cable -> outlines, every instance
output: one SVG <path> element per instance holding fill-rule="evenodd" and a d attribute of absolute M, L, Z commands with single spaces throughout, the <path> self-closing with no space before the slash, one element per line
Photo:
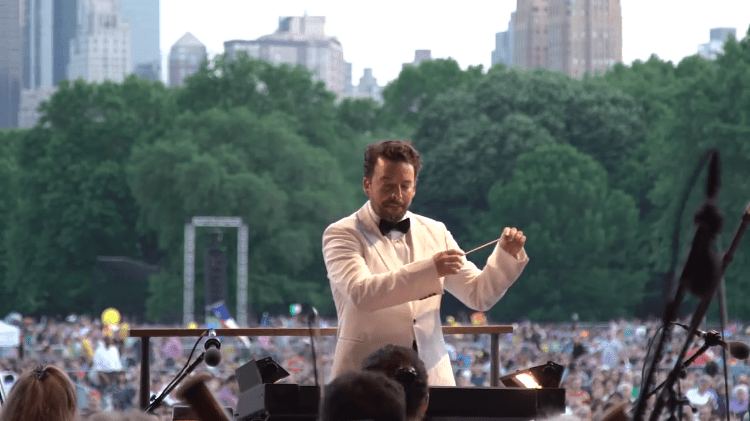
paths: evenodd
<path fill-rule="evenodd" d="M 644 362 L 642 367 L 641 378 L 640 389 L 641 393 L 644 393 L 643 390 L 645 379 L 646 381 L 645 374 L 646 364 L 652 348 L 658 334 L 663 329 L 663 325 L 659 325 L 651 340 L 649 341 L 649 345 L 647 349 L 646 355 L 644 357 Z"/>
<path fill-rule="evenodd" d="M 182 374 L 188 366 L 193 355 L 195 350 L 203 337 L 207 334 L 208 330 L 204 330 L 198 338 L 191 351 L 188 357 L 187 361 L 181 370 L 177 374 L 169 384 L 165 387 L 163 389 L 159 396 L 152 400 L 152 403 L 162 397 L 172 386 L 175 382 Z"/>

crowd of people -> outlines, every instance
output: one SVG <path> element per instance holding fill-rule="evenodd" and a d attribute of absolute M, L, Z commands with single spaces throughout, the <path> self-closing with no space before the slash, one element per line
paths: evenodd
<path fill-rule="evenodd" d="M 561 386 L 566 389 L 566 413 L 577 419 L 598 420 L 611 408 L 622 403 L 633 403 L 643 386 L 643 370 L 650 342 L 660 325 L 659 321 L 622 320 L 598 324 L 567 323 L 543 325 L 525 322 L 514 325 L 514 332 L 500 338 L 500 376 L 553 361 L 564 366 L 565 370 Z M 86 316 L 71 315 L 63 320 L 26 318 L 19 321 L 23 343 L 18 349 L 4 350 L 0 362 L 4 395 L 8 396 L 15 383 L 45 367 L 47 375 L 53 376 L 56 367 L 71 380 L 77 413 L 85 420 L 100 412 L 137 410 L 139 406 L 140 339 L 127 336 L 127 324 L 105 327 L 100 320 Z M 329 380 L 335 337 L 250 337 L 250 348 L 233 336 L 222 338 L 222 362 L 216 367 L 200 366 L 195 372 L 210 372 L 209 388 L 222 406 L 235 408 L 240 393 L 233 371 L 251 359 L 270 357 L 291 374 L 284 382 L 310 385 L 315 383 L 312 343 L 316 346 L 320 379 Z M 680 390 L 689 404 L 683 408 L 686 417 L 702 421 L 723 420 L 729 412 L 731 420 L 747 419 L 750 366 L 727 355 L 728 381 L 724 383 L 722 350 L 717 346 L 698 358 L 679 382 Z M 458 387 L 485 387 L 490 385 L 490 339 L 488 335 L 446 335 L 446 345 Z M 158 395 L 184 366 L 198 336 L 194 338 L 151 338 L 151 395 Z M 681 327 L 672 328 L 671 342 L 665 346 L 665 358 L 656 373 L 652 385 L 663 381 L 679 354 L 687 335 Z M 264 325 L 272 327 L 306 327 L 304 319 L 290 315 L 264 318 Z M 734 323 L 726 327 L 725 335 L 733 340 L 746 341 L 749 332 L 744 324 Z M 168 396 L 156 413 L 166 419 L 171 419 L 171 408 L 179 402 L 174 396 Z M 477 324 L 477 318 L 466 315 L 447 320 L 446 324 Z M 688 352 L 688 356 L 700 346 L 702 339 L 696 339 Z M 321 326 L 334 325 L 333 321 L 319 319 Z M 200 344 L 193 358 L 203 349 Z"/>

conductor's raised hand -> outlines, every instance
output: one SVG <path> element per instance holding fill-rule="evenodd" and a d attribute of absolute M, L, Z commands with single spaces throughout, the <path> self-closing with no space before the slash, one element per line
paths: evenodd
<path fill-rule="evenodd" d="M 521 250 L 523 249 L 526 239 L 522 231 L 515 229 L 517 228 L 506 227 L 504 229 L 502 237 L 500 241 L 500 247 L 512 256 L 517 258 Z"/>
<path fill-rule="evenodd" d="M 463 251 L 452 249 L 435 254 L 433 258 L 439 277 L 442 277 L 458 273 L 464 264 Z"/>

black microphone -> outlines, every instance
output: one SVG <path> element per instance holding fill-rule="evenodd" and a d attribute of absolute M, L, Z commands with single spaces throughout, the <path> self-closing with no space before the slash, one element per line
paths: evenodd
<path fill-rule="evenodd" d="M 221 351 L 220 353 L 221 344 L 216 334 L 215 330 L 211 329 L 209 332 L 208 338 L 204 344 L 205 352 L 205 364 L 211 367 L 216 367 L 221 361 Z"/>
<path fill-rule="evenodd" d="M 715 199 L 720 187 L 720 167 L 718 151 L 714 151 L 710 159 L 706 187 L 706 194 L 704 202 L 696 212 L 694 218 L 696 230 L 688 257 L 681 276 L 681 281 L 693 295 L 699 298 L 711 298 L 720 280 L 720 262 L 713 248 L 716 238 L 721 230 L 723 223 L 723 216 L 715 204 Z"/>
<path fill-rule="evenodd" d="M 696 336 L 702 339 L 712 346 L 715 345 L 720 345 L 726 348 L 732 357 L 739 360 L 744 360 L 750 357 L 750 346 L 742 342 L 736 341 L 730 341 L 726 342 L 722 340 L 719 332 L 713 331 L 706 332 L 696 328 Z M 675 324 L 690 332 L 689 326 L 675 322 Z"/>

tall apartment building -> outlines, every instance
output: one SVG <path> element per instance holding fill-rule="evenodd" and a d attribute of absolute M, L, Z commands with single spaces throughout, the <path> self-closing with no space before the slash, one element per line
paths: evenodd
<path fill-rule="evenodd" d="M 75 36 L 77 17 L 77 0 L 22 0 L 22 7 L 23 67 L 23 83 L 18 106 L 18 127 L 25 128 L 32 127 L 40 117 L 38 110 L 39 105 L 54 94 L 56 85 L 62 80 L 67 79 L 70 54 L 70 40 Z"/>
<path fill-rule="evenodd" d="M 515 19 L 515 12 L 512 12 L 508 26 L 508 30 L 506 31 L 496 33 L 495 44 L 495 50 L 493 50 L 491 57 L 491 65 L 494 65 L 498 63 L 502 63 L 509 67 L 513 66 L 514 33 Z"/>
<path fill-rule="evenodd" d="M 54 53 L 53 33 L 54 29 L 54 13 L 53 0 L 24 0 L 23 33 L 24 44 L 23 51 L 24 58 L 23 71 L 23 89 L 34 89 L 38 87 L 49 87 L 54 85 L 53 69 Z"/>
<path fill-rule="evenodd" d="M 89 82 L 102 82 L 106 80 L 121 82 L 130 72 L 131 52 L 129 24 L 120 15 L 120 0 L 79 0 L 78 25 L 75 38 L 71 42 L 71 50 L 69 68 L 69 79 L 74 80 L 80 77 Z"/>
<path fill-rule="evenodd" d="M 344 62 L 344 95 L 351 95 L 353 92 L 353 88 L 352 81 L 353 73 L 352 62 Z"/>
<path fill-rule="evenodd" d="M 604 72 L 615 63 L 622 61 L 622 20 L 620 0 L 518 0 L 514 26 L 513 64 L 524 68 L 543 67 L 564 72 L 573 77 L 580 77 L 587 72 L 592 74 Z"/>
<path fill-rule="evenodd" d="M 41 115 L 38 109 L 42 102 L 49 100 L 53 94 L 57 91 L 57 86 L 44 86 L 31 89 L 23 89 L 21 92 L 20 102 L 18 114 L 18 128 L 32 128 L 39 120 Z"/>
<path fill-rule="evenodd" d="M 15 128 L 18 122 L 18 111 L 21 89 L 23 82 L 23 41 L 21 24 L 22 20 L 22 3 L 18 0 L 0 0 L 0 129 Z"/>
<path fill-rule="evenodd" d="M 413 63 L 415 66 L 419 66 L 419 64 L 423 61 L 427 60 L 431 60 L 431 50 L 415 50 L 415 58 Z"/>
<path fill-rule="evenodd" d="M 705 58 L 712 60 L 716 59 L 718 55 L 723 52 L 723 46 L 729 36 L 731 35 L 736 38 L 736 28 L 712 28 L 710 31 L 710 42 L 705 44 L 700 44 L 698 47 L 698 54 Z"/>
<path fill-rule="evenodd" d="M 161 80 L 160 23 L 160 0 L 120 0 L 120 14 L 130 25 L 131 53 L 131 60 L 130 67 L 134 73 L 143 78 L 154 80 Z"/>
<path fill-rule="evenodd" d="M 352 92 L 345 97 L 354 98 L 371 98 L 378 102 L 383 103 L 382 92 L 383 87 L 378 84 L 377 80 L 374 76 L 371 68 L 364 68 L 363 75 L 359 80 L 359 84 L 352 87 Z"/>
<path fill-rule="evenodd" d="M 53 84 L 56 85 L 61 81 L 68 78 L 68 70 L 70 58 L 71 46 L 71 42 L 76 35 L 78 14 L 77 9 L 78 0 L 54 0 L 53 56 Z"/>
<path fill-rule="evenodd" d="M 415 57 L 413 61 L 406 63 L 402 63 L 402 69 L 408 66 L 413 66 L 417 67 L 423 61 L 432 59 L 431 54 L 431 50 L 415 50 Z"/>
<path fill-rule="evenodd" d="M 169 56 L 169 86 L 178 86 L 183 84 L 186 78 L 192 75 L 198 71 L 202 63 L 207 57 L 207 51 L 205 45 L 200 42 L 195 36 L 188 32 L 179 39 L 171 48 Z"/>
<path fill-rule="evenodd" d="M 325 35 L 325 16 L 305 16 L 298 17 L 283 17 L 279 19 L 278 29 L 272 34 L 263 36 L 255 40 L 231 40 L 224 43 L 225 51 L 229 58 L 235 58 L 239 52 L 244 51 L 253 57 L 269 61 L 276 64 L 285 63 L 303 65 L 312 71 L 315 79 L 325 82 L 328 90 L 335 92 L 340 99 L 346 92 L 346 71 L 343 55 L 342 45 L 336 37 L 330 37 Z"/>

